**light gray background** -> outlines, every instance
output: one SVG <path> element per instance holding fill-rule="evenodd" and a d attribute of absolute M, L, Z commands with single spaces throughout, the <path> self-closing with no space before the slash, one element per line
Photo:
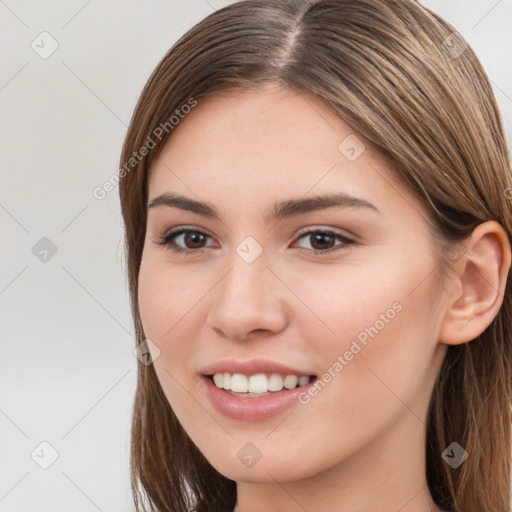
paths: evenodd
<path fill-rule="evenodd" d="M 230 2 L 209 0 L 88 0 L 50 2 L 0 0 L 0 152 L 1 160 L 0 216 L 1 242 L 0 283 L 1 352 L 0 357 L 0 512 L 74 512 L 112 512 L 133 510 L 129 488 L 129 426 L 137 363 L 132 353 L 134 345 L 122 254 L 122 229 L 117 188 L 101 201 L 94 198 L 91 192 L 117 171 L 122 141 L 138 95 L 156 64 L 175 40 L 200 19 Z M 510 139 L 512 119 L 512 68 L 509 55 L 512 44 L 512 0 L 431 0 L 422 2 L 452 23 L 467 39 L 485 65 L 500 104 Z M 44 60 L 30 45 L 45 30 L 59 43 L 56 51 Z M 31 250 L 42 237 L 48 237 L 58 250 L 43 263 Z M 52 449 L 39 444 L 46 440 L 59 455 L 47 470 L 38 464 L 51 462 Z"/>

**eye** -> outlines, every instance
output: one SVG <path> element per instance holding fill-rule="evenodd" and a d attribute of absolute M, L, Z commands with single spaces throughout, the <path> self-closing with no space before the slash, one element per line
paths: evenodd
<path fill-rule="evenodd" d="M 180 227 L 169 231 L 155 243 L 166 247 L 173 252 L 188 255 L 192 255 L 200 253 L 206 246 L 203 244 L 212 237 L 201 231 L 196 229 Z M 309 238 L 313 248 L 310 250 L 304 249 L 300 252 L 307 255 L 320 255 L 333 252 L 347 247 L 355 242 L 341 234 L 328 229 L 309 229 L 300 233 L 298 239 L 300 240 Z M 332 244 L 337 240 L 341 242 L 337 246 Z M 179 246 L 177 242 L 181 239 L 181 243 L 186 247 Z"/>
<path fill-rule="evenodd" d="M 339 233 L 326 229 L 316 229 L 304 231 L 299 235 L 299 240 L 304 239 L 309 239 L 313 249 L 311 250 L 302 250 L 301 253 L 308 255 L 314 254 L 319 255 L 328 253 L 347 248 L 348 245 L 355 244 L 355 241 L 352 240 Z M 337 239 L 341 242 L 337 247 L 333 244 Z"/>
<path fill-rule="evenodd" d="M 158 244 L 166 247 L 170 250 L 176 253 L 182 253 L 186 255 L 198 254 L 203 248 L 202 244 L 209 236 L 203 232 L 195 229 L 181 227 L 167 232 L 157 243 Z M 181 242 L 185 244 L 185 249 L 176 244 L 176 240 L 181 237 Z"/>

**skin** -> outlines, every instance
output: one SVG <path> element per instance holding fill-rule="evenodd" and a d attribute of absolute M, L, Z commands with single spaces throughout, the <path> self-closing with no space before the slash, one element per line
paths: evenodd
<path fill-rule="evenodd" d="M 468 277 L 470 255 L 458 259 L 453 278 L 443 284 L 436 268 L 439 249 L 430 236 L 425 212 L 418 199 L 399 182 L 392 169 L 367 142 L 316 97 L 270 84 L 256 92 L 226 93 L 203 99 L 177 127 L 150 169 L 149 200 L 170 191 L 212 204 L 221 217 L 220 221 L 166 206 L 150 208 L 139 279 L 139 303 L 145 334 L 161 351 L 153 362 L 165 395 L 189 436 L 218 471 L 237 483 L 240 512 L 351 511 L 439 511 L 426 488 L 424 451 L 427 408 L 448 344 L 463 343 L 491 322 L 501 305 L 500 294 L 510 262 L 510 248 L 498 224 L 489 222 L 469 241 L 487 268 L 478 273 L 497 286 L 487 291 L 475 272 Z M 204 392 L 200 368 L 222 359 L 267 358 L 320 376 L 350 348 L 352 341 L 398 302 L 402 308 L 314 398 L 267 420 L 256 422 L 229 419 L 217 412 Z M 267 221 L 264 214 L 275 202 L 337 191 L 370 201 L 379 211 L 357 207 L 335 207 L 277 221 Z M 192 255 L 176 254 L 158 243 L 170 228 L 185 226 L 208 235 L 200 245 L 180 235 L 173 241 L 182 248 L 197 252 Z M 321 246 L 312 236 L 298 236 L 303 228 L 329 229 L 356 242 L 347 245 L 335 238 Z M 351 162 L 337 147 L 350 134 L 355 134 L 367 147 L 357 159 Z M 248 235 L 254 238 L 264 251 L 253 263 L 247 263 L 235 250 Z M 261 459 L 249 469 L 236 455 L 250 441 L 261 454 Z M 323 256 L 303 252 L 325 247 Z"/>

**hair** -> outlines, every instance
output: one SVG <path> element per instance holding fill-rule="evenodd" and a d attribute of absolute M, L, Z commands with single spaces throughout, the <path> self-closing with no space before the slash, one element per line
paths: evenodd
<path fill-rule="evenodd" d="M 168 120 L 187 103 L 228 90 L 256 91 L 270 81 L 320 98 L 351 127 L 365 137 L 392 164 L 395 173 L 427 209 L 443 256 L 471 234 L 476 226 L 491 219 L 499 222 L 512 242 L 512 217 L 510 199 L 512 180 L 509 151 L 499 110 L 490 83 L 474 52 L 450 24 L 414 0 L 325 0 L 309 1 L 243 0 L 218 10 L 199 22 L 177 41 L 154 69 L 136 105 L 122 149 L 121 165 L 133 165 L 120 179 L 120 199 L 124 222 L 128 279 L 137 345 L 145 340 L 138 304 L 138 278 L 146 229 L 148 169 L 172 132 Z M 508 278 L 501 308 L 488 328 L 474 340 L 457 346 L 449 346 L 431 398 L 426 427 L 426 472 L 430 494 L 439 507 L 450 511 L 479 512 L 509 512 L 511 464 L 512 289 Z M 131 433 L 131 489 L 137 510 L 145 510 L 145 499 L 154 510 L 181 512 L 193 507 L 199 512 L 231 510 L 236 501 L 236 483 L 220 474 L 196 447 L 178 421 L 160 386 L 154 367 L 139 363 Z M 470 455 L 462 465 L 452 470 L 440 455 L 451 442 L 458 442 Z M 166 126 L 165 135 L 154 138 L 157 127 Z"/>

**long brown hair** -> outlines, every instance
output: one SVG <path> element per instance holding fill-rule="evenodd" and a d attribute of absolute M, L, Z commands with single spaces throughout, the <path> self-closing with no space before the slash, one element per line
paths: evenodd
<path fill-rule="evenodd" d="M 510 157 L 500 114 L 488 79 L 473 51 L 452 26 L 414 0 L 319 0 L 315 1 L 245 0 L 219 10 L 202 20 L 177 41 L 154 70 L 139 99 L 126 136 L 121 157 L 120 197 L 126 232 L 127 266 L 137 345 L 145 339 L 138 307 L 138 278 L 146 226 L 147 179 L 149 166 L 175 128 L 168 122 L 173 115 L 186 113 L 185 105 L 230 88 L 253 90 L 267 82 L 278 82 L 292 89 L 316 94 L 391 161 L 397 174 L 427 207 L 442 249 L 467 237 L 478 224 L 493 219 L 501 224 L 512 242 Z M 512 289 L 508 278 L 503 305 L 493 322 L 478 338 L 459 346 L 450 346 L 432 396 L 427 423 L 427 479 L 434 501 L 445 510 L 471 512 L 509 512 L 511 464 Z M 153 366 L 139 363 L 132 427 L 131 452 L 132 491 L 137 510 L 145 510 L 146 499 L 152 510 L 182 512 L 193 507 L 199 512 L 230 511 L 236 501 L 236 484 L 213 469 L 183 430 L 164 395 Z M 458 469 L 451 469 L 440 457 L 444 449 L 456 440 L 470 455 Z"/>

